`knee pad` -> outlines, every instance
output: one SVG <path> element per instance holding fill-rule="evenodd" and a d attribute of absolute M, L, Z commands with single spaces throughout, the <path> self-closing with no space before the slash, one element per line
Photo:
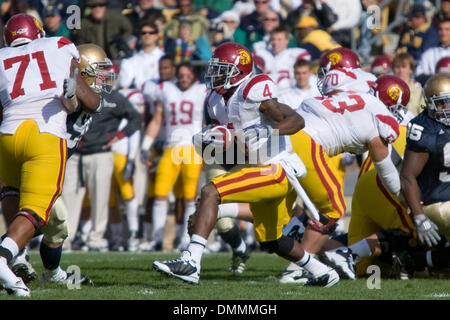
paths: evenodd
<path fill-rule="evenodd" d="M 288 256 L 294 245 L 294 241 L 295 241 L 293 238 L 282 235 L 279 239 L 271 241 L 261 242 L 260 245 L 261 249 L 270 253 L 275 253 L 283 257 L 284 257 Z"/>
<path fill-rule="evenodd" d="M 219 218 L 216 223 L 217 231 L 220 233 L 225 233 L 231 230 L 233 227 L 235 223 L 235 219 L 229 218 Z"/>
<path fill-rule="evenodd" d="M 48 223 L 44 226 L 40 228 L 44 236 L 43 241 L 48 245 L 61 245 L 68 236 L 67 217 L 68 216 L 67 209 L 61 197 L 59 197 L 55 202 L 52 208 L 50 217 Z"/>

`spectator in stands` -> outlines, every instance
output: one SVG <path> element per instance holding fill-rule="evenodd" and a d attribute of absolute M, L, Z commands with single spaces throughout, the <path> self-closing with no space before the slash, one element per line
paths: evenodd
<path fill-rule="evenodd" d="M 179 24 L 179 36 L 175 39 L 168 39 L 166 49 L 166 53 L 174 57 L 175 64 L 179 64 L 183 62 L 187 62 L 191 60 L 201 60 L 208 61 L 212 55 L 210 46 L 209 41 L 206 35 L 203 35 L 194 40 L 193 33 L 193 28 L 192 24 L 188 21 L 184 21 Z"/>
<path fill-rule="evenodd" d="M 437 12 L 433 19 L 433 22 L 432 22 L 434 26 L 438 27 L 440 21 L 448 19 L 450 19 L 450 0 L 441 0 L 440 10 Z"/>
<path fill-rule="evenodd" d="M 221 1 L 213 0 L 194 0 L 194 10 L 200 12 L 206 17 L 209 19 L 213 19 L 216 18 L 225 11 L 231 9 L 233 5 L 233 1 L 231 0 L 219 0 Z"/>
<path fill-rule="evenodd" d="M 230 38 L 225 38 L 225 32 L 224 34 L 225 24 L 221 22 L 222 23 L 212 23 L 210 27 L 209 33 L 211 46 L 211 52 L 214 52 L 216 47 L 217 47 L 223 43 L 230 41 Z"/>
<path fill-rule="evenodd" d="M 301 17 L 306 16 L 310 16 L 315 18 L 319 25 L 325 28 L 329 28 L 334 23 L 337 21 L 337 16 L 329 6 L 325 0 L 304 0 L 302 5 L 297 8 L 289 13 L 286 20 L 286 25 L 293 30 Z"/>
<path fill-rule="evenodd" d="M 157 46 L 158 38 L 158 27 L 151 21 L 147 21 L 143 20 L 140 25 L 140 34 L 139 38 L 141 46 L 141 50 L 137 52 L 131 57 L 123 60 L 121 64 L 119 79 L 118 83 L 120 88 L 132 88 L 141 89 L 142 84 L 147 80 L 152 79 L 159 79 L 158 68 L 158 62 L 160 57 L 164 55 L 164 52 Z"/>
<path fill-rule="evenodd" d="M 270 9 L 270 0 L 254 0 L 255 10 L 251 13 L 241 18 L 241 21 L 239 27 L 236 31 L 234 37 L 234 41 L 247 47 L 251 49 L 251 46 L 255 40 L 257 33 L 264 35 L 263 22 L 264 15 L 266 11 Z M 279 17 L 279 24 L 281 24 L 282 20 L 281 16 L 277 13 Z M 243 32 L 243 36 L 239 34 Z"/>
<path fill-rule="evenodd" d="M 279 27 L 281 23 L 279 14 L 272 9 L 268 7 L 262 14 L 262 29 L 257 29 L 250 33 L 246 32 L 240 28 L 238 28 L 233 36 L 234 41 L 243 45 L 251 50 L 251 51 L 256 49 L 255 44 L 257 44 L 257 47 L 267 47 L 269 43 L 270 39 L 270 32 L 275 29 Z"/>
<path fill-rule="evenodd" d="M 161 14 L 163 10 L 154 8 L 154 0 L 138 0 L 134 8 L 130 10 L 126 10 L 124 13 L 125 15 L 133 26 L 133 34 L 139 38 L 139 25 L 141 21 L 146 20 L 150 20 L 149 16 L 156 14 Z"/>
<path fill-rule="evenodd" d="M 413 79 L 413 73 L 415 66 L 415 60 L 410 54 L 406 53 L 402 53 L 395 56 L 392 65 L 394 75 L 398 77 L 407 83 L 409 87 L 410 91 L 410 98 L 409 102 L 407 106 L 408 110 L 412 112 L 416 116 L 423 110 L 423 106 L 425 106 L 425 102 L 422 93 L 422 87 L 420 83 Z"/>
<path fill-rule="evenodd" d="M 298 46 L 305 49 L 309 52 L 311 56 L 311 60 L 314 60 L 320 58 L 321 54 L 326 51 L 336 48 L 340 46 L 331 36 L 329 33 L 324 30 L 318 28 L 319 26 L 318 22 L 312 17 L 308 16 L 303 16 L 299 21 L 296 26 L 296 31 L 295 35 L 296 41 Z"/>
<path fill-rule="evenodd" d="M 129 49 L 126 42 L 132 33 L 132 26 L 128 19 L 115 9 L 107 9 L 108 0 L 88 0 L 87 5 L 91 10 L 91 14 L 81 20 L 81 29 L 74 31 L 76 41 L 78 44 L 89 43 L 93 43 L 98 45 L 104 49 L 107 55 L 113 59 L 118 59 L 127 54 L 124 50 Z"/>
<path fill-rule="evenodd" d="M 438 28 L 439 44 L 434 47 L 430 48 L 423 53 L 416 68 L 415 72 L 415 76 L 418 81 L 423 85 L 430 75 L 434 75 L 436 64 L 441 58 L 446 56 L 450 56 L 450 19 L 441 20 Z"/>
<path fill-rule="evenodd" d="M 192 28 L 192 35 L 193 40 L 196 40 L 202 36 L 208 36 L 209 27 L 209 23 L 208 19 L 201 14 L 194 11 L 194 7 L 193 0 L 178 0 L 177 2 L 180 12 L 174 15 L 171 20 L 167 23 L 166 28 L 166 33 L 169 38 L 173 39 L 177 39 L 179 35 L 180 26 L 181 22 L 187 21 L 191 24 Z"/>
<path fill-rule="evenodd" d="M 410 11 L 406 29 L 401 33 L 398 47 L 396 51 L 398 53 L 404 53 L 406 52 L 412 55 L 415 60 L 419 60 L 424 52 L 428 49 L 432 47 L 438 46 L 439 40 L 438 33 L 435 27 L 428 23 L 425 13 L 425 7 L 422 5 L 414 5 Z"/>
<path fill-rule="evenodd" d="M 49 37 L 58 36 L 62 36 L 68 39 L 72 40 L 72 31 L 67 28 L 66 24 L 62 22 L 62 17 L 58 8 L 58 6 L 51 5 L 44 8 L 42 15 L 44 22 L 44 28 L 46 32 L 46 36 Z"/>
<path fill-rule="evenodd" d="M 352 29 L 356 27 L 359 24 L 362 12 L 362 8 L 360 0 L 325 0 L 325 1 L 337 16 L 337 21 L 333 23 L 330 27 L 327 27 L 327 30 L 331 35 L 336 42 L 345 47 L 350 47 L 351 43 Z"/>
<path fill-rule="evenodd" d="M 234 41 L 233 35 L 237 29 L 240 23 L 240 18 L 238 14 L 234 11 L 230 10 L 223 12 L 219 18 L 218 17 L 217 21 L 223 23 L 224 29 L 224 38 Z"/>

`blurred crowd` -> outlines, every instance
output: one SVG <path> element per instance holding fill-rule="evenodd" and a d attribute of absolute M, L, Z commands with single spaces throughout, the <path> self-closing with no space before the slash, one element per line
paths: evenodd
<path fill-rule="evenodd" d="M 323 52 L 341 46 L 350 48 L 359 54 L 363 67 L 377 75 L 394 74 L 408 83 L 411 91 L 411 99 L 408 108 L 417 116 L 423 103 L 422 86 L 428 77 L 435 73 L 435 65 L 444 56 L 450 57 L 450 1 L 442 0 L 277 0 L 81 0 L 0 0 L 1 29 L 13 14 L 24 13 L 32 15 L 42 22 L 47 36 L 64 36 L 77 44 L 94 43 L 102 48 L 113 63 L 117 78 L 115 84 L 118 89 L 134 89 L 142 91 L 147 80 L 159 81 L 161 73 L 160 57 L 170 57 L 176 66 L 189 61 L 196 68 L 198 79 L 202 82 L 202 73 L 215 48 L 224 42 L 231 41 L 244 45 L 252 52 L 256 66 L 263 72 L 274 75 L 276 62 L 267 59 L 264 52 L 269 51 L 275 56 L 284 52 L 296 52 L 293 60 L 282 60 L 291 63 L 291 73 L 281 74 L 275 81 L 281 86 L 283 80 L 289 80 L 288 86 L 297 81 L 298 87 L 313 85 L 318 60 Z M 309 61 L 307 75 L 294 80 L 294 63 L 300 58 Z M 446 62 L 445 68 L 449 68 L 450 61 Z M 147 123 L 143 116 L 142 127 Z M 144 206 L 142 199 L 139 206 Z M 1 39 L 0 47 L 4 47 Z"/>

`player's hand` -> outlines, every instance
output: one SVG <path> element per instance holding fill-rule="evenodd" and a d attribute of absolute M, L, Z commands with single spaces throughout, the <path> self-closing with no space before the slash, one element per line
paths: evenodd
<path fill-rule="evenodd" d="M 77 83 L 76 79 L 78 74 L 78 68 L 73 69 L 73 73 L 72 77 L 64 79 L 63 86 L 63 93 L 64 97 L 68 99 L 72 99 L 74 96 L 76 92 Z"/>
<path fill-rule="evenodd" d="M 109 149 L 114 143 L 120 140 L 120 138 L 116 136 L 110 140 L 107 144 L 102 147 L 103 150 Z"/>
<path fill-rule="evenodd" d="M 437 234 L 438 229 L 435 223 L 430 220 L 426 215 L 422 213 L 414 216 L 414 221 L 416 226 L 417 232 L 420 242 L 429 246 L 430 247 L 436 245 L 441 238 L 438 233 Z"/>
<path fill-rule="evenodd" d="M 134 159 L 127 159 L 127 160 L 126 164 L 123 170 L 123 177 L 124 181 L 128 181 L 133 177 L 135 170 L 135 164 Z"/>

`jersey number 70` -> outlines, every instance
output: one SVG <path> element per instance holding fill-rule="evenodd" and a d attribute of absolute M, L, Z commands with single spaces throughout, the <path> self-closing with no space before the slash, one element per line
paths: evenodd
<path fill-rule="evenodd" d="M 57 86 L 55 81 L 51 80 L 48 68 L 43 51 L 38 51 L 33 53 L 14 57 L 3 60 L 5 70 L 12 68 L 13 64 L 20 63 L 14 82 L 12 91 L 10 94 L 11 99 L 14 99 L 25 94 L 22 84 L 24 79 L 25 73 L 29 65 L 31 59 L 35 59 L 38 65 L 40 72 L 42 80 L 40 87 L 41 91 L 53 88 Z"/>

